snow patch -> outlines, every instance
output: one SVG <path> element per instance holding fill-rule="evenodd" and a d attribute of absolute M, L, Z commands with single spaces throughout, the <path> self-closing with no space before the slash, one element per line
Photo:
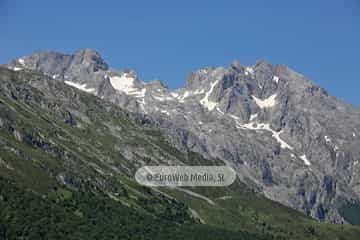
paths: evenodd
<path fill-rule="evenodd" d="M 205 69 L 201 69 L 200 68 L 199 73 L 203 74 L 207 74 L 209 72 Z"/>
<path fill-rule="evenodd" d="M 141 98 L 145 97 L 146 91 L 146 89 L 144 88 L 139 91 L 138 90 L 136 94 L 138 95 L 135 97 L 143 97 Z"/>
<path fill-rule="evenodd" d="M 216 109 L 221 115 L 225 115 L 225 113 L 218 107 L 216 107 Z"/>
<path fill-rule="evenodd" d="M 76 88 L 85 92 L 90 93 L 94 93 L 97 91 L 93 88 L 87 88 L 87 85 L 85 84 L 81 84 L 74 82 L 68 81 L 63 82 L 68 85 Z"/>
<path fill-rule="evenodd" d="M 332 140 L 331 139 L 329 136 L 325 136 L 324 138 L 326 142 L 327 143 L 331 143 Z"/>
<path fill-rule="evenodd" d="M 146 114 L 147 114 L 147 112 L 145 108 L 146 103 L 144 98 L 142 98 L 139 102 L 137 99 L 137 101 L 139 104 L 142 111 Z"/>
<path fill-rule="evenodd" d="M 289 144 L 280 138 L 280 134 L 284 131 L 281 131 L 277 132 L 272 129 L 271 130 L 270 124 L 266 123 L 251 122 L 246 124 L 241 124 L 237 123 L 237 128 L 244 129 L 255 130 L 259 130 L 268 131 L 272 133 L 272 137 L 275 138 L 278 143 L 280 143 L 280 147 L 283 149 L 288 149 L 293 150 L 294 148 Z"/>
<path fill-rule="evenodd" d="M 176 93 L 171 93 L 171 95 L 179 100 L 179 102 L 183 103 L 185 99 L 191 96 L 200 95 L 198 94 L 203 94 L 205 92 L 202 88 L 201 90 L 191 91 L 185 91 L 183 95 L 180 95 Z"/>
<path fill-rule="evenodd" d="M 181 96 L 176 97 L 178 98 L 180 102 L 184 102 L 184 98 L 185 99 L 190 96 L 190 92 L 189 91 L 185 91 L 183 95 Z"/>
<path fill-rule="evenodd" d="M 254 73 L 254 69 L 251 67 L 246 67 L 245 71 L 245 75 L 249 75 L 249 74 L 253 75 Z"/>
<path fill-rule="evenodd" d="M 211 111 L 219 104 L 216 102 L 212 102 L 214 101 L 209 100 L 209 98 L 214 88 L 217 84 L 220 81 L 218 80 L 212 83 L 209 91 L 207 92 L 206 93 L 203 99 L 200 100 L 200 104 L 201 104 L 205 107 L 210 111 Z"/>
<path fill-rule="evenodd" d="M 165 110 L 161 110 L 161 113 L 163 113 L 169 116 L 170 116 L 170 113 L 169 112 Z"/>
<path fill-rule="evenodd" d="M 19 60 L 18 58 L 18 62 L 22 65 L 26 64 L 25 63 L 24 59 L 20 58 Z"/>
<path fill-rule="evenodd" d="M 120 76 L 116 76 L 110 77 L 110 82 L 114 89 L 118 91 L 123 92 L 128 95 L 132 95 L 136 97 L 144 97 L 145 95 L 146 90 L 145 88 L 141 89 L 137 88 L 134 86 L 135 78 L 125 73 L 119 77 Z"/>
<path fill-rule="evenodd" d="M 172 97 L 176 98 L 180 95 L 178 93 L 172 92 L 171 95 Z"/>
<path fill-rule="evenodd" d="M 302 155 L 301 157 L 300 155 L 300 159 L 304 161 L 304 163 L 306 166 L 310 166 L 311 164 L 309 160 L 308 160 L 306 155 Z"/>
<path fill-rule="evenodd" d="M 274 107 L 277 103 L 276 99 L 277 95 L 278 94 L 274 94 L 269 97 L 263 100 L 258 98 L 253 95 L 252 96 L 252 97 L 256 103 L 261 109 L 266 108 Z"/>
<path fill-rule="evenodd" d="M 252 121 L 258 117 L 258 114 L 252 114 L 251 116 L 250 114 L 250 119 L 248 120 Z"/>
<path fill-rule="evenodd" d="M 280 134 L 284 131 L 276 132 L 270 129 L 271 130 L 273 134 L 272 136 L 280 143 L 281 147 L 281 148 L 286 149 L 286 148 L 292 150 L 293 150 L 293 147 L 291 146 L 280 138 Z"/>
<path fill-rule="evenodd" d="M 173 98 L 168 96 L 157 96 L 153 95 L 152 97 L 157 100 L 160 101 L 169 101 L 173 100 Z"/>
<path fill-rule="evenodd" d="M 236 120 L 239 120 L 240 118 L 234 115 L 230 114 L 229 115 L 230 117 Z"/>
<path fill-rule="evenodd" d="M 274 75 L 273 77 L 273 81 L 277 83 L 279 82 L 279 77 Z"/>
<path fill-rule="evenodd" d="M 15 71 L 19 71 L 23 69 L 19 67 L 18 67 L 14 67 L 13 70 Z"/>

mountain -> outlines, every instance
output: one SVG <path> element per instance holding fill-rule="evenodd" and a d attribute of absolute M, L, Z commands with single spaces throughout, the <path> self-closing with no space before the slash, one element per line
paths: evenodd
<path fill-rule="evenodd" d="M 273 65 L 265 61 L 260 61 L 252 66 L 243 66 L 236 60 L 228 67 L 208 67 L 191 73 L 184 88 L 171 91 L 159 81 L 145 83 L 138 79 L 135 72 L 131 70 L 116 70 L 111 68 L 95 50 L 83 49 L 71 55 L 53 52 L 40 52 L 14 60 L 6 66 L 14 70 L 28 69 L 40 72 L 66 84 L 109 101 L 133 113 L 145 114 L 152 117 L 173 144 L 181 151 L 188 149 L 201 155 L 206 158 L 220 159 L 233 167 L 243 182 L 262 193 L 268 198 L 303 212 L 315 218 L 339 223 L 345 221 L 339 210 L 345 203 L 356 202 L 360 199 L 359 166 L 360 152 L 357 147 L 360 142 L 360 110 L 331 96 L 323 89 L 296 72 L 283 65 Z"/>
<path fill-rule="evenodd" d="M 136 73 L 131 70 L 116 70 L 111 68 L 95 50 L 83 49 L 71 55 L 53 52 L 40 52 L 11 61 L 7 67 L 16 71 L 23 69 L 35 70 L 66 84 L 109 101 L 133 113 L 146 114 L 154 119 L 170 141 L 181 151 L 188 149 L 201 155 L 206 158 L 220 159 L 235 168 L 241 180 L 267 197 L 319 219 L 340 223 L 345 220 L 339 213 L 339 208 L 346 203 L 357 202 L 360 197 L 360 188 L 359 168 L 360 152 L 357 147 L 360 143 L 360 110 L 331 96 L 323 89 L 300 74 L 283 65 L 273 65 L 265 61 L 260 61 L 252 66 L 243 66 L 236 60 L 228 67 L 208 67 L 191 73 L 184 88 L 171 91 L 158 80 L 146 83 L 138 79 Z"/>
<path fill-rule="evenodd" d="M 355 226 L 321 223 L 287 207 L 267 199 L 261 194 L 255 192 L 239 180 L 229 187 L 219 188 L 149 188 L 138 185 L 133 176 L 137 168 L 144 165 L 224 165 L 220 159 L 205 159 L 200 154 L 187 150 L 182 152 L 175 148 L 163 133 L 158 122 L 147 115 L 131 113 L 109 102 L 32 70 L 15 71 L 0 67 L 0 239 L 221 239 L 356 239 L 360 232 L 360 228 Z"/>

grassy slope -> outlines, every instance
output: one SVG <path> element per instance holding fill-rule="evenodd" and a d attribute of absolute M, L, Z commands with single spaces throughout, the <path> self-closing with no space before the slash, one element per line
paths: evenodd
<path fill-rule="evenodd" d="M 201 219 L 209 225 L 220 226 L 225 229 L 240 231 L 247 231 L 264 235 L 269 239 L 357 239 L 360 233 L 358 227 L 347 225 L 337 225 L 326 223 L 316 221 L 294 210 L 285 207 L 280 204 L 268 200 L 263 197 L 248 190 L 239 183 L 235 183 L 232 187 L 227 189 L 221 188 L 191 189 L 190 190 L 200 194 L 209 198 L 216 204 L 214 205 L 210 204 L 202 199 L 190 197 L 189 195 L 180 191 L 165 189 L 161 190 L 165 192 L 185 203 L 197 212 Z"/>

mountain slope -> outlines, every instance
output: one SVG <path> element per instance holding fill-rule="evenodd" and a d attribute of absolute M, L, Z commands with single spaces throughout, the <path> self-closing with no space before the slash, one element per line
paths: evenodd
<path fill-rule="evenodd" d="M 265 61 L 260 61 L 253 66 L 244 66 L 235 60 L 229 67 L 210 67 L 199 70 L 191 74 L 184 89 L 170 90 L 158 81 L 144 83 L 137 78 L 135 72 L 130 70 L 120 71 L 110 68 L 96 51 L 83 49 L 71 55 L 52 52 L 41 52 L 12 61 L 7 67 L 15 70 L 28 69 L 39 71 L 59 81 L 112 102 L 132 112 L 148 114 L 157 122 L 172 143 L 181 151 L 190 150 L 199 153 L 206 158 L 218 158 L 235 168 L 243 182 L 263 193 L 269 198 L 296 209 L 316 218 L 340 223 L 344 221 L 338 210 L 344 203 L 358 201 L 360 197 L 359 172 L 360 151 L 357 147 L 360 142 L 360 111 L 328 94 L 325 90 L 283 65 L 273 65 Z"/>
<path fill-rule="evenodd" d="M 63 237 L 78 239 L 84 236 L 94 239 L 130 238 L 157 239 L 169 237 L 176 239 L 270 239 L 354 239 L 360 234 L 360 229 L 352 226 L 342 226 L 320 223 L 281 205 L 268 200 L 249 189 L 239 181 L 229 188 L 193 189 L 152 189 L 139 186 L 133 179 L 134 172 L 139 166 L 156 164 L 173 165 L 191 164 L 196 165 L 209 165 L 222 164 L 222 161 L 205 159 L 193 152 L 180 152 L 168 143 L 152 120 L 146 116 L 131 114 L 106 101 L 68 86 L 62 82 L 31 71 L 12 71 L 0 67 L 0 216 L 0 236 L 6 239 L 43 239 Z"/>

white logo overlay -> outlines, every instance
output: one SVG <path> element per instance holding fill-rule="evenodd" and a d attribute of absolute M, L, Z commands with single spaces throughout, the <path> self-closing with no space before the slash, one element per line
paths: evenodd
<path fill-rule="evenodd" d="M 144 186 L 149 186 L 153 187 L 160 186 L 174 187 L 183 186 L 208 186 L 223 187 L 231 185 L 235 181 L 236 177 L 236 173 L 231 167 L 225 166 L 145 166 L 138 169 L 135 175 L 135 178 L 138 183 Z"/>

